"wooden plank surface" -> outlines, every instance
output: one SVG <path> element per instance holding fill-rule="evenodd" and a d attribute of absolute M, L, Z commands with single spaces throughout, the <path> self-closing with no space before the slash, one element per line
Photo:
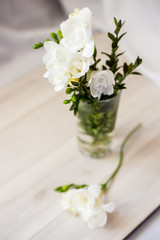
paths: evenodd
<path fill-rule="evenodd" d="M 44 66 L 0 90 L 0 205 L 0 239 L 5 240 L 53 240 L 68 239 L 99 240 L 106 239 L 119 240 L 125 237 L 159 206 L 160 200 L 160 180 L 159 176 L 160 168 L 160 109 L 159 105 L 160 99 L 160 89 L 143 77 L 136 76 L 128 78 L 127 90 L 123 91 L 117 120 L 114 144 L 119 146 L 124 137 L 137 123 L 142 122 L 143 126 L 141 130 L 137 132 L 126 146 L 124 164 L 106 195 L 106 201 L 113 200 L 116 204 L 116 211 L 110 215 L 107 226 L 101 229 L 90 230 L 81 218 L 73 217 L 70 213 L 63 211 L 59 203 L 59 196 L 52 191 L 53 187 L 71 182 L 91 184 L 97 182 L 102 182 L 108 177 L 115 167 L 118 161 L 118 151 L 113 151 L 106 159 L 93 160 L 80 154 L 77 148 L 76 137 L 75 119 L 72 113 L 68 111 L 68 106 L 61 104 L 66 97 L 63 91 L 59 93 L 54 93 L 52 86 L 42 77 Z M 96 41 L 101 49 L 105 48 L 104 36 L 99 36 Z"/>

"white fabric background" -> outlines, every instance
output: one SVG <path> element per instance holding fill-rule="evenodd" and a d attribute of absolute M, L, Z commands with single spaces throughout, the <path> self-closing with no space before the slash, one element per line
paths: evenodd
<path fill-rule="evenodd" d="M 34 52 L 31 48 L 34 42 L 43 40 L 47 37 L 49 32 L 56 31 L 60 22 L 66 18 L 68 13 L 72 12 L 75 7 L 81 8 L 87 6 L 92 10 L 94 19 L 93 18 L 94 30 L 107 32 L 113 30 L 113 16 L 126 21 L 124 29 L 128 33 L 120 43 L 120 48 L 126 50 L 126 57 L 131 61 L 135 59 L 137 55 L 143 58 L 143 64 L 139 67 L 142 73 L 151 80 L 155 82 L 160 86 L 160 65 L 159 61 L 160 51 L 160 0 L 98 0 L 37 0 L 0 0 L 0 67 L 1 75 L 0 86 L 3 85 L 21 75 L 34 68 L 42 62 L 40 60 L 43 54 L 42 50 Z M 25 64 L 25 57 L 27 60 L 27 64 Z M 6 70 L 10 67 L 11 71 Z"/>
<path fill-rule="evenodd" d="M 80 1 L 76 0 L 71 0 L 67 1 L 63 0 L 60 0 L 65 7 L 67 13 L 71 12 L 75 8 L 81 8 L 87 6 L 92 10 L 94 18 L 94 28 L 97 30 L 101 30 L 105 32 L 112 31 L 114 27 L 113 18 L 114 16 L 118 19 L 126 20 L 126 22 L 123 29 L 128 33 L 123 39 L 120 43 L 121 49 L 126 51 L 126 56 L 131 62 L 139 55 L 143 59 L 143 63 L 140 67 L 141 72 L 147 77 L 155 82 L 160 86 L 160 60 L 159 62 L 160 54 L 160 1 L 158 0 L 103 0 L 99 1 L 87 0 Z"/>
<path fill-rule="evenodd" d="M 127 0 L 122 0 L 116 1 L 104 0 L 102 1 L 105 18 L 105 23 L 111 31 L 113 25 L 112 22 L 113 17 L 115 16 L 120 19 L 126 20 L 126 24 L 124 26 L 124 30 L 128 33 L 121 43 L 121 47 L 126 50 L 126 54 L 129 59 L 132 60 L 138 55 L 142 57 L 144 63 L 140 67 L 142 73 L 152 80 L 156 82 L 160 87 L 160 60 L 159 62 L 160 54 L 160 0 L 133 0 L 135 1 Z"/>
<path fill-rule="evenodd" d="M 49 37 L 49 33 L 57 30 L 59 23 L 65 19 L 64 13 L 62 8 L 58 0 L 0 0 L 0 71 L 1 75 L 0 82 L 0 86 L 4 85 L 14 80 L 32 70 L 42 63 L 43 50 L 33 50 L 32 47 L 35 42 L 42 41 Z"/>

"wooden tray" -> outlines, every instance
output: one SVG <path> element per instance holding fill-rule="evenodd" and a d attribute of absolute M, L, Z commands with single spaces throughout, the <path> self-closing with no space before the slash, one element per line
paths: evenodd
<path fill-rule="evenodd" d="M 160 180 L 159 176 L 160 170 L 160 109 L 159 105 L 160 99 L 160 90 L 154 84 L 143 77 L 136 76 L 128 78 L 127 90 L 123 90 L 117 121 L 115 137 L 115 144 L 119 145 L 126 135 L 137 123 L 141 122 L 144 126 L 131 139 L 126 146 L 124 163 L 114 182 L 106 195 L 106 201 L 115 201 L 117 207 L 115 212 L 109 216 L 107 227 L 100 229 L 90 230 L 81 218 L 73 217 L 70 213 L 63 211 L 59 203 L 59 196 L 52 189 L 56 186 L 72 182 L 89 184 L 97 182 L 102 182 L 108 177 L 115 167 L 118 161 L 118 152 L 112 152 L 106 159 L 95 160 L 82 156 L 77 149 L 75 133 L 75 119 L 72 113 L 68 111 L 68 106 L 61 104 L 66 97 L 63 92 L 55 93 L 51 85 L 42 77 L 44 66 L 32 73 L 0 90 L 0 166 L 0 239 L 7 240 L 53 240 L 69 239 L 98 240 L 105 239 L 120 240 L 124 238 L 149 216 L 160 204 Z M 97 40 L 98 45 L 105 48 L 104 36 L 99 36 Z"/>

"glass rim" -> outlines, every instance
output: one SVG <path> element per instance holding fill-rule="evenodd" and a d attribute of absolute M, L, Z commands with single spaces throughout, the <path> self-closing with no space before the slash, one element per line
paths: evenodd
<path fill-rule="evenodd" d="M 120 90 L 116 95 L 110 98 L 103 100 L 97 100 L 97 103 L 101 103 L 108 102 L 114 99 L 119 96 L 120 96 L 121 92 Z"/>

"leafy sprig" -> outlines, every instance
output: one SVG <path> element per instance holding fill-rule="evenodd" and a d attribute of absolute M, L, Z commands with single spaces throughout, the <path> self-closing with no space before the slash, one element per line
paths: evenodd
<path fill-rule="evenodd" d="M 62 33 L 59 29 L 57 32 L 58 33 L 51 32 L 50 35 L 53 40 L 58 44 L 59 44 L 61 38 L 62 40 L 63 36 Z M 38 49 L 43 47 L 45 45 L 41 42 L 37 42 L 39 43 L 35 43 L 33 47 L 33 49 Z M 48 37 L 45 41 L 51 41 Z"/>
<path fill-rule="evenodd" d="M 119 34 L 123 25 L 125 24 L 125 20 L 123 23 L 120 19 L 118 22 L 116 18 L 114 18 L 114 21 L 116 28 L 113 34 L 109 32 L 108 35 L 112 42 L 111 45 L 111 54 L 110 54 L 103 52 L 101 53 L 105 55 L 106 55 L 108 59 L 106 60 L 105 65 L 102 66 L 103 71 L 104 70 L 108 69 L 112 71 L 114 73 L 115 77 L 114 95 L 117 94 L 118 90 L 120 90 L 126 88 L 124 83 L 123 82 L 128 75 L 133 74 L 138 75 L 142 75 L 138 72 L 134 71 L 142 62 L 142 59 L 138 57 L 137 58 L 134 63 L 127 64 L 126 62 L 121 66 L 118 65 L 119 61 L 119 57 L 123 55 L 124 53 L 125 52 L 117 53 L 117 52 L 119 48 L 119 42 L 126 34 L 126 32 L 120 35 Z M 118 72 L 122 67 L 123 71 L 124 72 Z"/>
<path fill-rule="evenodd" d="M 101 60 L 102 59 L 97 59 L 97 50 L 95 46 L 93 56 L 94 64 L 90 66 L 90 70 L 98 71 L 96 70 L 98 70 L 97 65 Z"/>
<path fill-rule="evenodd" d="M 73 111 L 74 113 L 74 115 L 76 115 L 78 111 L 78 108 L 80 101 L 85 102 L 83 101 L 90 103 L 96 101 L 91 95 L 90 90 L 87 86 L 88 84 L 87 78 L 87 74 L 86 74 L 80 78 L 78 83 L 76 82 L 74 82 L 74 78 L 71 82 L 72 85 L 68 84 L 66 90 L 66 94 L 71 94 L 71 95 L 70 99 L 64 100 L 63 104 L 67 104 L 71 103 L 70 111 Z"/>
<path fill-rule="evenodd" d="M 122 22 L 120 19 L 118 22 L 116 18 L 114 18 L 114 23 L 115 21 L 116 28 L 114 32 L 114 34 L 110 33 L 109 31 L 108 36 L 111 39 L 112 43 L 111 45 L 112 49 L 111 54 L 110 54 L 103 52 L 101 53 L 104 54 L 108 57 L 108 60 L 106 60 L 106 67 L 104 64 L 103 67 L 104 69 L 108 69 L 112 71 L 115 74 L 121 67 L 122 66 L 118 67 L 119 56 L 120 58 L 121 54 L 122 56 L 124 52 L 118 53 L 117 55 L 117 51 L 119 47 L 118 44 L 121 39 L 126 33 L 126 32 L 119 36 L 119 33 L 121 29 L 125 22 Z"/>

